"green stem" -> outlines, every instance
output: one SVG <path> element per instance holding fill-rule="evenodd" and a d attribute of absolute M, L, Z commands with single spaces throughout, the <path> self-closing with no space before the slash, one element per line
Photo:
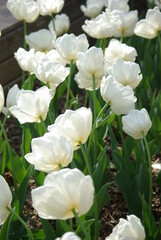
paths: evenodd
<path fill-rule="evenodd" d="M 99 233 L 98 224 L 99 219 L 98 214 L 98 205 L 97 196 L 95 193 L 94 202 L 94 207 L 95 221 L 95 233 L 94 240 L 98 240 Z"/>
<path fill-rule="evenodd" d="M 63 169 L 62 164 L 59 163 L 58 165 L 60 170 Z"/>
<path fill-rule="evenodd" d="M 151 219 L 152 205 L 152 170 L 151 161 L 151 157 L 149 148 L 147 140 L 143 132 L 143 137 L 147 153 L 148 158 L 149 172 L 149 219 Z"/>
<path fill-rule="evenodd" d="M 84 225 L 76 212 L 74 208 L 73 207 L 72 211 L 74 215 L 74 216 L 78 222 L 85 236 L 85 239 L 87 240 L 91 240 L 91 238 L 89 234 L 89 233 Z"/>
<path fill-rule="evenodd" d="M 54 17 L 52 13 L 51 14 L 51 19 L 53 24 L 53 28 L 56 33 L 55 21 L 54 23 Z"/>
<path fill-rule="evenodd" d="M 42 124 L 44 129 L 43 128 L 43 132 L 47 132 L 47 128 L 45 122 L 42 118 L 42 116 L 40 116 L 40 120 Z"/>
<path fill-rule="evenodd" d="M 88 173 L 93 179 L 93 175 L 91 169 L 91 168 L 88 157 L 84 148 L 83 144 L 80 142 L 79 142 L 82 153 L 85 161 L 88 172 Z"/>
<path fill-rule="evenodd" d="M 88 91 L 86 91 L 84 104 L 84 107 L 87 107 L 88 99 Z"/>
<path fill-rule="evenodd" d="M 96 127 L 97 121 L 103 113 L 107 107 L 109 105 L 106 103 L 99 113 L 93 125 L 91 133 L 89 139 L 88 146 L 88 150 L 87 155 L 89 155 L 92 141 L 94 133 Z"/>
<path fill-rule="evenodd" d="M 73 219 L 71 217 L 69 220 L 69 223 L 71 231 L 73 231 Z"/>
<path fill-rule="evenodd" d="M 67 90 L 67 94 L 66 107 L 67 109 L 69 106 L 69 94 L 71 89 L 70 88 L 71 83 L 72 71 L 73 64 L 73 60 L 71 60 L 70 65 L 70 73 L 68 77 L 68 81 Z"/>
<path fill-rule="evenodd" d="M 70 88 L 69 90 L 70 96 L 71 98 L 75 98 L 74 94 L 72 92 Z M 66 81 L 64 81 L 66 85 L 66 86 L 68 90 L 68 85 Z"/>
<path fill-rule="evenodd" d="M 93 120 L 95 123 L 96 119 L 96 96 L 95 81 L 95 76 L 93 73 L 93 98 L 94 112 L 94 118 Z M 96 134 L 96 129 L 95 127 L 94 136 L 94 149 L 93 147 L 94 153 L 93 151 L 94 155 L 94 164 L 96 164 L 96 136 L 97 132 Z"/>
<path fill-rule="evenodd" d="M 7 206 L 8 211 L 16 217 L 21 223 L 24 227 L 28 233 L 29 235 L 29 239 L 34 240 L 34 238 L 31 231 L 27 225 L 23 220 L 12 208 L 8 207 Z"/>
<path fill-rule="evenodd" d="M 120 42 L 123 43 L 124 37 L 124 31 L 122 31 L 121 38 L 120 37 Z"/>

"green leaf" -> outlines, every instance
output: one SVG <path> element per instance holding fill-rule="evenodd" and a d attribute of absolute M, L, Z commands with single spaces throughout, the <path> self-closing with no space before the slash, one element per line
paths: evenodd
<path fill-rule="evenodd" d="M 28 185 L 30 176 L 33 166 L 31 165 L 30 165 L 22 182 L 19 188 L 16 193 L 20 203 L 20 208 L 19 206 L 20 210 L 18 211 L 20 211 L 20 215 L 22 215 L 23 210 L 26 199 L 28 189 Z"/>
<path fill-rule="evenodd" d="M 42 219 L 41 217 L 41 221 L 43 228 L 46 238 L 46 240 L 51 240 L 56 238 L 56 236 L 53 229 L 48 220 Z"/>
<path fill-rule="evenodd" d="M 102 209 L 109 200 L 110 199 L 108 193 L 107 194 L 107 189 L 110 184 L 111 183 L 107 183 L 103 185 L 96 195 L 97 199 L 98 209 L 98 215 L 100 215 L 100 214 L 102 210 Z"/>
<path fill-rule="evenodd" d="M 33 231 L 33 236 L 35 240 L 46 240 L 46 236 L 45 235 L 44 230 L 40 230 L 36 231 Z"/>

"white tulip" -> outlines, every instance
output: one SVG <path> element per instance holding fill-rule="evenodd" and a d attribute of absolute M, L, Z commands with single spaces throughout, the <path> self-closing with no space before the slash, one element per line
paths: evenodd
<path fill-rule="evenodd" d="M 64 34 L 64 35 L 58 38 L 57 39 L 55 43 L 55 47 L 56 49 L 62 57 L 63 58 L 64 58 L 66 62 L 70 64 L 71 60 L 73 60 L 73 62 L 76 62 L 77 58 L 77 53 L 80 52 L 85 52 L 88 48 L 89 44 L 87 38 L 85 34 L 82 34 L 78 36 L 76 36 L 73 34 Z"/>
<path fill-rule="evenodd" d="M 20 48 L 17 50 L 18 51 L 14 53 L 14 57 L 15 57 L 19 65 L 23 71 L 26 71 L 32 73 L 30 72 L 34 72 L 33 71 L 31 63 L 31 59 L 34 55 L 35 51 L 36 50 L 32 49 L 29 51 L 24 50 L 26 49 Z"/>
<path fill-rule="evenodd" d="M 85 24 L 82 27 L 82 28 L 86 33 L 87 34 L 93 38 L 99 39 L 104 38 L 106 38 L 114 36 L 116 28 L 117 22 L 117 18 L 107 10 L 106 9 L 106 13 L 104 12 L 96 17 L 95 19 L 89 20 L 85 20 Z"/>
<path fill-rule="evenodd" d="M 49 30 L 45 29 L 42 29 L 35 32 L 30 33 L 30 34 L 25 36 L 26 41 L 30 48 L 30 49 L 32 48 L 36 50 L 34 51 L 40 51 L 45 52 L 49 51 L 53 49 L 53 41 L 55 41 L 56 36 L 54 32 L 52 34 Z"/>
<path fill-rule="evenodd" d="M 120 0 L 122 1 L 118 0 L 103 0 L 104 4 L 108 9 L 111 13 L 112 11 L 116 10 L 120 10 L 126 12 L 130 11 L 129 10 L 128 0 Z"/>
<path fill-rule="evenodd" d="M 2 111 L 6 116 L 9 112 L 9 108 L 10 108 L 15 105 L 16 105 L 17 100 L 17 96 L 21 90 L 19 88 L 17 84 L 14 85 L 14 86 L 9 89 L 6 100 L 6 107 L 4 107 L 3 106 Z"/>
<path fill-rule="evenodd" d="M 82 240 L 73 232 L 69 232 L 65 233 L 61 238 L 57 238 L 54 240 Z"/>
<path fill-rule="evenodd" d="M 75 76 L 74 80 L 77 82 L 79 88 L 84 89 L 91 91 L 93 91 L 93 82 L 91 78 L 87 79 L 89 78 L 85 77 L 82 75 L 81 74 L 79 71 Z M 101 80 L 102 79 L 99 78 L 95 79 L 95 87 L 96 91 L 100 86 L 101 82 Z"/>
<path fill-rule="evenodd" d="M 116 115 L 127 114 L 130 110 L 135 108 L 136 97 L 134 97 L 134 93 L 131 87 L 129 86 L 124 86 L 116 81 L 111 75 L 107 77 L 103 77 L 100 90 L 101 90 L 101 94 L 104 100 L 111 105 L 112 112 L 116 114 Z"/>
<path fill-rule="evenodd" d="M 44 0 L 46 1 L 42 0 L 37 0 L 37 2 L 39 6 L 40 10 L 40 14 L 44 16 L 46 15 L 50 15 L 58 13 L 61 11 L 64 5 L 64 0 Z"/>
<path fill-rule="evenodd" d="M 51 32 L 55 31 L 56 30 L 56 35 L 59 36 L 67 32 L 68 32 L 70 26 L 70 22 L 69 17 L 65 14 L 59 14 L 61 15 L 56 15 L 54 19 L 55 29 L 55 30 L 54 30 L 53 23 L 51 20 L 48 26 L 48 27 Z"/>
<path fill-rule="evenodd" d="M 77 75 L 76 79 L 79 85 L 79 82 L 81 82 L 81 77 L 82 75 L 82 78 L 87 79 L 87 86 L 84 86 L 85 89 L 93 89 L 93 77 L 95 78 L 96 84 L 99 87 L 101 80 L 104 74 L 104 59 L 103 52 L 101 48 L 92 47 L 85 52 L 86 53 L 81 52 L 77 54 L 78 61 L 77 59 L 76 64 L 79 71 L 80 75 Z M 89 85 L 89 81 L 91 82 L 90 87 Z M 83 83 L 86 83 L 84 81 L 83 79 Z M 80 87 L 81 85 L 81 83 L 80 83 Z M 77 80 L 78 79 L 79 77 L 79 80 Z M 83 86 L 84 84 L 82 85 Z"/>
<path fill-rule="evenodd" d="M 155 5 L 159 7 L 161 10 L 161 1 L 159 0 L 154 0 Z"/>
<path fill-rule="evenodd" d="M 51 60 L 48 57 L 48 55 L 43 56 L 39 59 L 32 59 L 32 68 L 34 73 L 39 80 L 46 84 L 48 84 L 51 89 L 55 89 L 60 83 L 62 83 L 69 74 L 69 68 L 65 68 L 61 63 Z"/>
<path fill-rule="evenodd" d="M 115 39 L 111 39 L 108 46 L 105 50 L 105 57 L 104 55 L 105 61 L 105 67 L 107 70 L 109 66 L 111 66 L 118 57 L 122 58 L 125 61 L 134 62 L 136 58 L 137 54 L 136 49 L 132 47 L 122 43 L 119 40 Z"/>
<path fill-rule="evenodd" d="M 81 141 L 82 145 L 83 144 L 86 142 L 91 131 L 92 125 L 92 114 L 91 109 L 88 109 L 84 107 L 82 107 L 78 109 L 74 111 L 75 110 L 66 110 L 65 113 L 58 116 L 55 121 L 55 124 L 48 126 L 48 131 L 50 131 L 54 133 L 59 133 L 63 135 L 68 139 L 72 139 L 74 149 L 77 149 L 79 146 Z"/>
<path fill-rule="evenodd" d="M 87 0 L 86 3 L 86 7 L 85 5 L 81 5 L 80 8 L 84 14 L 86 16 L 92 18 L 94 18 L 100 14 L 102 10 L 103 6 L 103 1 L 101 0 Z"/>
<path fill-rule="evenodd" d="M 66 138 L 60 135 L 56 135 L 49 133 L 47 133 L 43 136 L 38 138 L 32 139 L 31 145 L 32 147 L 32 152 L 25 155 L 25 159 L 30 163 L 34 165 L 36 170 L 43 171 L 49 173 L 60 169 L 60 164 L 62 166 L 61 167 L 65 167 L 69 165 L 73 158 L 73 145 L 71 140 L 66 140 Z"/>
<path fill-rule="evenodd" d="M 12 114 L 16 117 L 21 124 L 28 122 L 40 122 L 42 117 L 42 120 L 45 120 L 46 118 L 50 102 L 54 95 L 54 91 L 53 90 L 49 90 L 46 86 L 44 86 L 35 91 L 26 90 L 22 90 L 18 93 L 17 97 L 17 101 L 16 106 L 13 106 L 10 108 L 9 109 L 11 113 Z"/>
<path fill-rule="evenodd" d="M 0 112 L 1 112 L 4 105 L 4 93 L 2 85 L 0 83 Z"/>
<path fill-rule="evenodd" d="M 9 187 L 7 182 L 6 181 L 3 177 L 3 176 L 0 175 L 0 190 L 1 194 L 0 199 L 0 225 L 2 225 L 5 221 L 7 217 L 9 212 L 8 213 L 7 207 L 10 207 L 12 199 L 12 194 Z"/>
<path fill-rule="evenodd" d="M 121 37 L 123 35 L 124 37 L 128 37 L 133 35 L 134 33 L 134 29 L 136 24 L 138 20 L 138 12 L 137 10 L 128 12 L 126 12 L 118 10 L 115 10 L 110 13 L 117 19 L 118 19 L 117 24 L 116 30 L 114 36 L 117 37 Z"/>
<path fill-rule="evenodd" d="M 138 64 L 136 63 L 131 62 L 127 62 L 121 59 L 122 58 L 117 58 L 116 60 L 110 68 L 108 68 L 108 74 L 113 76 L 117 82 L 119 82 L 123 85 L 125 86 L 128 85 L 133 89 L 137 87 L 142 79 L 142 76 L 140 68 Z"/>
<path fill-rule="evenodd" d="M 129 215 L 128 217 L 127 215 L 127 220 L 126 220 L 122 218 L 119 221 L 119 222 L 114 228 L 110 236 L 106 237 L 106 239 L 105 240 L 141 240 L 145 240 L 145 231 L 139 218 L 134 215 Z"/>
<path fill-rule="evenodd" d="M 88 212 L 92 205 L 93 204 L 94 192 L 93 179 L 89 176 L 85 176 L 80 170 L 76 169 L 62 169 L 62 170 L 48 174 L 44 181 L 44 185 L 35 189 L 31 191 L 33 206 L 36 210 L 41 218 L 48 219 L 61 219 L 63 220 L 75 217 L 72 211 L 73 209 L 77 212 L 79 216 L 81 216 Z"/>
<path fill-rule="evenodd" d="M 39 7 L 37 3 L 33 0 L 8 0 L 7 3 L 7 7 L 14 17 L 18 20 L 24 20 L 28 23 L 35 21 L 38 18 L 39 14 Z"/>
<path fill-rule="evenodd" d="M 144 109 L 138 110 L 131 110 L 127 115 L 122 117 L 123 130 L 129 135 L 135 139 L 139 139 L 143 138 L 143 132 L 145 137 L 152 125 L 152 123 L 150 119 L 149 115 L 146 109 L 142 108 Z"/>
<path fill-rule="evenodd" d="M 146 15 L 146 19 L 143 19 L 138 22 L 135 27 L 134 32 L 137 35 L 144 38 L 151 39 L 155 38 L 157 35 L 160 30 L 161 32 L 161 13 L 159 9 L 159 7 L 154 7 L 156 8 L 150 9 L 148 10 Z"/>

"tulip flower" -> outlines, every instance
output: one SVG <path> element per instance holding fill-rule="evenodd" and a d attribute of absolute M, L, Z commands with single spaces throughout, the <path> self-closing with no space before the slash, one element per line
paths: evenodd
<path fill-rule="evenodd" d="M 0 190 L 1 194 L 0 199 L 0 225 L 2 225 L 5 221 L 7 217 L 9 212 L 8 211 L 7 207 L 10 207 L 12 199 L 12 194 L 9 187 L 7 182 L 6 181 L 3 177 L 3 176 L 0 175 Z"/>
<path fill-rule="evenodd" d="M 77 58 L 77 53 L 80 52 L 85 52 L 88 48 L 89 44 L 87 38 L 85 34 L 82 34 L 78 36 L 76 36 L 73 34 L 64 34 L 64 35 L 58 38 L 57 39 L 55 43 L 55 47 L 56 49 L 62 57 L 63 58 L 64 58 L 67 63 L 69 64 L 72 62 L 70 61 L 76 62 Z"/>
<path fill-rule="evenodd" d="M 113 76 L 118 83 L 119 81 L 122 85 L 126 86 L 127 85 L 131 86 L 132 89 L 136 88 L 139 84 L 142 79 L 142 74 L 140 73 L 141 71 L 139 65 L 136 63 L 131 62 L 127 62 L 121 59 L 122 58 L 117 58 L 116 60 L 110 68 L 108 68 L 108 74 Z"/>
<path fill-rule="evenodd" d="M 115 39 L 111 39 L 108 46 L 105 50 L 105 57 L 104 55 L 105 61 L 105 68 L 108 69 L 108 67 L 112 65 L 118 57 L 123 59 L 125 61 L 134 62 L 136 59 L 137 54 L 136 49 L 132 47 L 122 43 L 119 40 Z"/>
<path fill-rule="evenodd" d="M 127 114 L 130 110 L 135 108 L 136 97 L 134 95 L 133 89 L 129 86 L 124 86 L 118 82 L 112 77 L 114 76 L 110 76 L 106 77 L 103 77 L 100 90 L 101 90 L 101 94 L 104 100 L 111 105 L 111 108 L 112 112 L 116 114 L 116 115 Z"/>
<path fill-rule="evenodd" d="M 92 47 L 85 52 L 86 53 L 81 52 L 77 54 L 78 59 L 76 62 L 77 67 L 79 71 L 79 75 L 77 75 L 75 80 L 77 81 L 79 87 L 91 90 L 93 90 L 93 78 L 94 76 L 97 88 L 100 86 L 101 80 L 104 74 L 104 59 L 103 52 L 101 48 Z M 87 86 L 85 80 L 85 79 L 87 79 Z M 89 85 L 90 82 L 90 87 Z"/>
<path fill-rule="evenodd" d="M 73 232 L 69 232 L 65 233 L 61 238 L 56 238 L 56 240 L 82 240 Z"/>
<path fill-rule="evenodd" d="M 148 114 L 147 110 L 143 108 L 144 109 L 138 110 L 132 110 L 126 115 L 122 117 L 123 130 L 129 135 L 135 139 L 140 139 L 144 137 L 148 132 L 152 125 L 152 123 Z"/>
<path fill-rule="evenodd" d="M 60 166 L 65 167 L 69 165 L 73 158 L 73 145 L 71 140 L 66 140 L 66 138 L 60 135 L 55 135 L 50 133 L 46 133 L 43 137 L 32 139 L 31 145 L 32 147 L 32 152 L 25 155 L 25 159 L 30 163 L 34 165 L 36 170 L 43 171 L 49 173 L 60 169 Z"/>
<path fill-rule="evenodd" d="M 7 3 L 7 7 L 14 17 L 15 18 L 18 20 L 23 20 L 27 22 L 28 23 L 34 22 L 38 17 L 39 15 L 39 7 L 37 3 L 33 0 L 8 0 Z"/>
<path fill-rule="evenodd" d="M 65 68 L 61 63 L 54 61 L 56 60 L 51 60 L 51 58 L 48 58 L 48 55 L 44 55 L 46 56 L 43 56 L 39 59 L 33 58 L 32 61 L 32 68 L 34 73 L 39 80 L 48 85 L 51 89 L 55 89 L 60 83 L 62 83 L 69 74 L 69 68 Z"/>
<path fill-rule="evenodd" d="M 35 189 L 31 191 L 33 206 L 36 210 L 41 218 L 48 219 L 60 219 L 64 220 L 74 217 L 73 210 L 80 216 L 81 216 L 88 212 L 91 207 L 93 203 L 94 195 L 94 190 L 93 181 L 90 176 L 85 176 L 80 170 L 76 169 L 63 169 L 57 172 L 53 172 L 47 175 L 44 182 L 44 185 Z"/>
<path fill-rule="evenodd" d="M 17 96 L 20 91 L 21 91 L 16 83 L 14 86 L 9 89 L 6 100 L 6 107 L 4 107 L 2 108 L 2 112 L 6 115 L 7 115 L 9 111 L 9 107 L 10 108 L 15 105 L 16 105 L 17 100 Z"/>
<path fill-rule="evenodd" d="M 69 17 L 65 14 L 59 14 L 61 15 L 56 15 L 54 19 L 55 29 L 55 30 L 54 30 L 53 23 L 51 20 L 48 26 L 48 27 L 51 32 L 55 31 L 56 30 L 56 35 L 59 36 L 67 32 L 68 32 L 70 26 L 70 22 Z"/>
<path fill-rule="evenodd" d="M 128 12 L 126 12 L 118 10 L 115 10 L 110 13 L 117 19 L 116 26 L 116 30 L 114 36 L 117 37 L 122 37 L 120 36 L 128 37 L 133 35 L 134 33 L 134 28 L 138 20 L 138 12 L 137 10 Z"/>
<path fill-rule="evenodd" d="M 159 31 L 161 31 L 161 13 L 159 9 L 159 7 L 154 7 L 156 8 L 150 9 L 147 11 L 146 18 L 139 21 L 136 25 L 134 31 L 135 34 L 141 37 L 149 39 L 152 39 L 156 37 Z"/>
<path fill-rule="evenodd" d="M 58 13 L 61 11 L 64 5 L 64 0 L 44 0 L 46 1 L 42 0 L 37 0 L 37 2 L 39 6 L 40 10 L 40 14 L 44 16 L 46 15 L 50 15 Z"/>
<path fill-rule="evenodd" d="M 31 60 L 34 55 L 35 51 L 36 50 L 32 49 L 29 51 L 24 50 L 26 49 L 20 48 L 17 50 L 18 51 L 14 53 L 14 57 L 15 57 L 19 65 L 23 71 L 26 71 L 32 73 L 33 71 L 32 67 Z"/>
<path fill-rule="evenodd" d="M 9 109 L 11 113 L 12 114 L 16 117 L 21 124 L 28 122 L 39 122 L 46 119 L 47 114 L 50 102 L 54 95 L 54 91 L 53 90 L 49 90 L 46 86 L 44 86 L 35 91 L 25 90 L 21 90 L 17 96 L 17 101 L 16 106 L 13 106 L 10 108 Z"/>
<path fill-rule="evenodd" d="M 4 93 L 2 85 L 0 83 L 0 112 L 1 112 L 4 105 Z"/>
<path fill-rule="evenodd" d="M 40 51 L 45 52 L 49 51 L 53 49 L 53 40 L 55 41 L 56 36 L 54 34 L 56 33 L 52 32 L 52 34 L 49 30 L 45 29 L 42 29 L 35 32 L 30 33 L 30 34 L 25 36 L 26 41 L 30 48 L 30 49 L 32 48 L 36 51 Z"/>
<path fill-rule="evenodd" d="M 81 5 L 80 8 L 82 12 L 83 12 L 85 16 L 92 18 L 94 18 L 100 14 L 102 10 L 103 6 L 103 4 L 102 0 L 87 0 L 86 3 L 86 7 L 85 5 Z"/>
<path fill-rule="evenodd" d="M 84 107 L 82 107 L 74 111 L 72 110 L 66 110 L 65 113 L 58 116 L 55 121 L 55 124 L 48 126 L 48 131 L 50 131 L 54 133 L 59 133 L 63 135 L 68 139 L 72 139 L 74 148 L 76 150 L 79 146 L 81 141 L 82 145 L 83 144 L 86 142 L 91 131 L 92 125 L 92 114 L 91 109 L 88 109 Z"/>
<path fill-rule="evenodd" d="M 120 10 L 126 12 L 130 11 L 129 10 L 128 0 L 120 0 L 122 1 L 118 0 L 103 0 L 103 2 L 105 6 L 106 7 L 107 7 L 110 12 L 114 11 L 115 10 Z"/>
<path fill-rule="evenodd" d="M 105 12 L 104 12 L 96 17 L 95 19 L 89 20 L 85 20 L 85 24 L 82 26 L 83 32 L 84 30 L 86 34 L 93 38 L 99 39 L 104 38 L 106 38 L 114 36 L 116 28 L 117 21 L 116 17 L 111 14 L 107 9 L 105 14 Z"/>
<path fill-rule="evenodd" d="M 129 240 L 145 240 L 145 231 L 143 226 L 139 218 L 134 215 L 129 215 L 128 217 L 127 215 L 127 220 L 126 220 L 122 218 L 120 219 L 118 224 L 115 226 L 110 236 L 106 237 L 106 239 L 104 240 L 122 240 L 120 239 Z"/>

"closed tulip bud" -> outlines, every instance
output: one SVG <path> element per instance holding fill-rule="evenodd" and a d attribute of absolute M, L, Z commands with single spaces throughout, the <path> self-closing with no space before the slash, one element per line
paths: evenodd
<path fill-rule="evenodd" d="M 127 114 L 130 110 L 135 108 L 136 97 L 134 95 L 133 89 L 129 86 L 124 86 L 116 81 L 113 77 L 114 76 L 110 76 L 106 77 L 103 77 L 100 90 L 101 90 L 101 94 L 106 103 L 109 103 L 111 107 L 113 113 L 117 114 L 115 115 Z"/>
<path fill-rule="evenodd" d="M 80 141 L 83 145 L 86 142 L 91 131 L 92 125 L 92 114 L 91 109 L 88 109 L 84 107 L 82 107 L 74 111 L 72 110 L 66 110 L 66 112 L 57 117 L 55 121 L 55 124 L 48 126 L 48 130 L 54 133 L 59 133 L 63 135 L 68 139 L 72 139 L 73 144 L 75 151 L 78 147 L 79 149 Z"/>
<path fill-rule="evenodd" d="M 103 7 L 103 3 L 102 0 L 87 0 L 86 3 L 86 7 L 85 5 L 81 5 L 80 8 L 84 14 L 86 16 L 91 18 L 95 18 L 97 15 L 101 13 Z"/>
<path fill-rule="evenodd" d="M 145 137 L 152 125 L 152 123 L 148 114 L 147 110 L 143 108 L 144 109 L 138 110 L 131 110 L 127 115 L 122 117 L 123 130 L 129 135 L 135 139 L 139 139 L 143 138 L 143 134 Z"/>
<path fill-rule="evenodd" d="M 142 79 L 142 76 L 140 68 L 138 64 L 136 63 L 131 62 L 127 62 L 121 59 L 122 58 L 117 58 L 115 62 L 113 63 L 112 67 L 108 69 L 108 74 L 113 76 L 117 82 L 119 82 L 123 85 L 125 86 L 128 85 L 133 89 L 137 87 Z"/>
<path fill-rule="evenodd" d="M 134 31 L 135 34 L 141 37 L 149 39 L 152 39 L 156 37 L 159 31 L 161 31 L 161 13 L 159 9 L 159 7 L 155 7 L 154 9 L 150 9 L 147 11 L 146 18 L 139 21 L 136 25 Z"/>
<path fill-rule="evenodd" d="M 50 15 L 58 13 L 61 11 L 64 5 L 64 0 L 44 0 L 46 1 L 42 0 L 37 0 L 37 2 L 39 6 L 40 10 L 40 14 L 44 16 L 46 15 Z"/>
<path fill-rule="evenodd" d="M 54 91 L 52 90 L 50 90 L 45 86 L 35 91 L 26 90 L 22 90 L 18 93 L 17 98 L 16 106 L 13 106 L 10 108 L 9 109 L 11 113 L 12 114 L 16 117 L 21 124 L 28 122 L 39 122 L 42 120 L 40 119 L 45 120 L 46 118 L 50 102 L 54 95 Z"/>
<path fill-rule="evenodd" d="M 82 240 L 73 232 L 69 232 L 65 233 L 61 238 L 56 238 L 56 240 Z"/>
<path fill-rule="evenodd" d="M 28 23 L 35 21 L 39 15 L 39 7 L 37 3 L 33 0 L 8 0 L 7 3 L 7 7 L 14 17 L 18 20 L 23 20 L 27 22 Z"/>
<path fill-rule="evenodd" d="M 123 59 L 125 61 L 134 62 L 136 58 L 137 54 L 136 49 L 132 47 L 122 43 L 119 40 L 115 39 L 111 39 L 108 46 L 105 50 L 105 67 L 106 69 L 113 64 L 118 57 Z"/>
<path fill-rule="evenodd" d="M 134 215 L 129 215 L 128 217 L 127 215 L 127 220 L 126 220 L 122 218 L 119 221 L 119 222 L 114 228 L 110 236 L 106 237 L 106 239 L 105 240 L 141 240 L 145 240 L 145 231 L 139 218 Z"/>
<path fill-rule="evenodd" d="M 6 100 L 6 107 L 4 107 L 2 108 L 2 112 L 6 115 L 7 115 L 9 111 L 9 107 L 10 108 L 15 105 L 16 105 L 17 100 L 17 96 L 21 90 L 19 88 L 17 84 L 16 84 L 11 88 L 9 89 Z"/>
<path fill-rule="evenodd" d="M 56 35 L 59 36 L 67 32 L 68 32 L 70 26 L 70 22 L 69 17 L 65 14 L 59 14 L 61 15 L 56 15 L 54 19 L 55 29 L 55 30 L 54 30 L 53 23 L 51 20 L 48 26 L 48 27 L 51 32 L 55 31 L 56 30 Z"/>
<path fill-rule="evenodd" d="M 71 140 L 66 140 L 66 138 L 62 136 L 58 135 L 54 135 L 50 133 L 46 133 L 43 137 L 32 139 L 31 145 L 32 147 L 32 152 L 25 155 L 25 159 L 30 163 L 34 165 L 36 170 L 37 170 L 49 173 L 60 169 L 60 166 L 65 167 L 69 165 L 73 158 L 73 145 Z"/>
<path fill-rule="evenodd" d="M 53 49 L 53 41 L 55 41 L 56 37 L 55 33 L 53 31 L 52 34 L 49 30 L 45 29 L 42 29 L 35 32 L 30 33 L 30 34 L 25 36 L 26 41 L 30 48 L 30 49 L 32 48 L 36 51 L 40 51 L 45 52 L 49 51 Z"/>
<path fill-rule="evenodd" d="M 70 64 L 71 61 L 76 62 L 77 58 L 77 53 L 80 52 L 85 52 L 88 48 L 89 44 L 87 38 L 85 34 L 82 34 L 78 36 L 76 36 L 73 34 L 64 34 L 64 35 L 58 38 L 57 39 L 55 43 L 55 47 L 56 49 L 62 57 L 63 58 L 64 58 L 67 63 Z"/>
<path fill-rule="evenodd" d="M 36 210 L 41 218 L 48 219 L 61 219 L 63 220 L 75 217 L 74 216 L 73 209 L 78 213 L 78 216 L 82 216 L 89 211 L 93 203 L 94 195 L 94 190 L 93 181 L 90 176 L 85 176 L 80 170 L 76 169 L 62 169 L 62 170 L 48 174 L 44 181 L 44 185 L 35 189 L 31 191 L 33 206 Z"/>
<path fill-rule="evenodd" d="M 0 175 L 0 190 L 1 194 L 0 201 L 0 225 L 2 225 L 5 221 L 7 217 L 9 212 L 8 213 L 7 207 L 10 207 L 12 199 L 12 194 L 8 185 L 6 181 L 3 177 L 3 176 Z"/>
<path fill-rule="evenodd" d="M 84 87 L 82 88 L 89 89 L 93 90 L 93 77 L 94 77 L 96 82 L 96 86 L 99 87 L 101 80 L 104 74 L 104 59 L 103 52 L 101 48 L 92 47 L 85 52 L 86 53 L 81 52 L 77 54 L 78 59 L 76 62 L 77 67 L 81 76 L 85 79 L 87 79 L 87 87 L 84 81 L 83 82 L 82 87 L 84 84 Z M 80 77 L 78 81 L 77 79 L 79 75 L 76 78 L 76 80 L 79 86 L 81 86 L 81 79 Z M 89 86 L 89 81 L 91 82 L 90 87 Z"/>
<path fill-rule="evenodd" d="M 4 105 L 4 93 L 1 83 L 0 85 L 0 112 L 1 112 Z"/>
<path fill-rule="evenodd" d="M 24 50 L 26 49 L 20 48 L 17 50 L 18 51 L 14 53 L 14 57 L 15 57 L 19 65 L 23 71 L 26 71 L 32 73 L 33 71 L 32 67 L 31 60 L 34 55 L 35 51 L 36 50 L 32 49 L 29 51 Z"/>

